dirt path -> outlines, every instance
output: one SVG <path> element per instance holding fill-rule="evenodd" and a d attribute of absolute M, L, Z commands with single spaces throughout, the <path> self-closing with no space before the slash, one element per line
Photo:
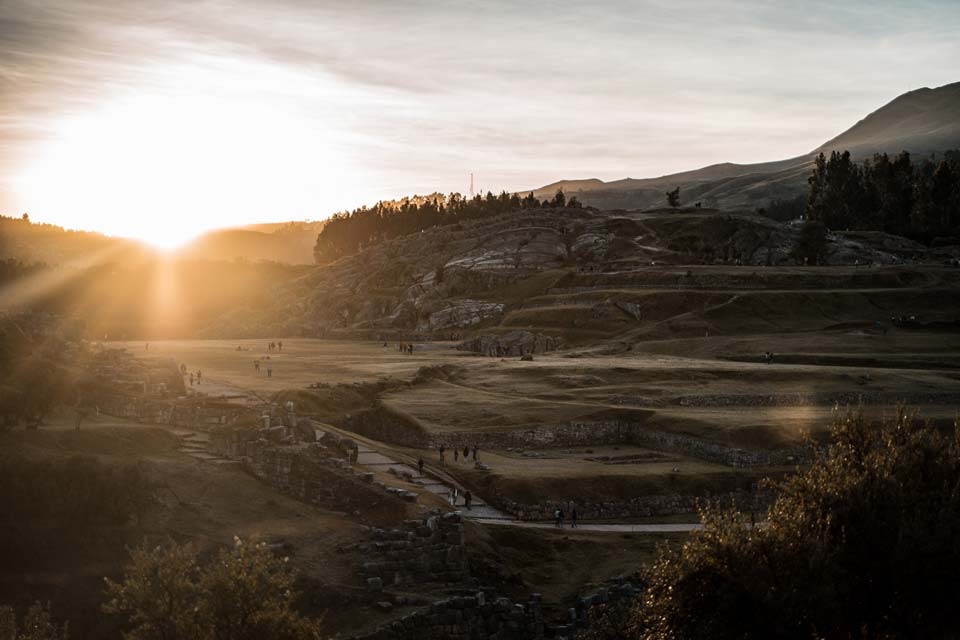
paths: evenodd
<path fill-rule="evenodd" d="M 704 529 L 703 524 L 697 523 L 642 524 L 614 523 L 596 523 L 590 522 L 578 523 L 574 529 L 569 521 L 565 521 L 563 529 L 579 532 L 627 532 L 650 533 L 689 532 Z M 491 525 L 505 525 L 525 528 L 554 530 L 558 528 L 554 523 L 539 521 L 525 521 L 513 520 L 507 521 L 491 519 L 479 518 L 475 520 L 480 524 Z"/>

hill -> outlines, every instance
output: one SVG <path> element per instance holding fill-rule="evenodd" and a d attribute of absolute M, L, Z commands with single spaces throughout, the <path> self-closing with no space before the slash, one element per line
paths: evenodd
<path fill-rule="evenodd" d="M 680 186 L 683 203 L 702 201 L 706 206 L 728 208 L 753 208 L 765 206 L 775 199 L 789 199 L 805 194 L 806 182 L 817 154 L 848 150 L 856 160 L 866 158 L 875 153 L 895 154 L 906 149 L 917 157 L 960 147 L 960 82 L 933 89 L 923 88 L 903 94 L 866 117 L 844 132 L 808 153 L 786 160 L 744 165 L 722 163 L 695 170 L 646 179 L 627 179 L 605 182 L 596 179 L 559 181 L 532 191 L 540 199 L 551 197 L 559 189 L 588 205 L 603 208 L 643 209 L 664 204 L 664 191 Z"/>
<path fill-rule="evenodd" d="M 633 211 L 559 208 L 516 210 L 496 216 L 437 227 L 387 240 L 328 264 L 317 266 L 275 287 L 265 306 L 229 313 L 202 332 L 207 337 L 253 337 L 283 335 L 388 339 L 466 339 L 482 335 L 527 331 L 559 338 L 566 344 L 593 344 L 628 339 L 751 331 L 758 321 L 814 330 L 849 319 L 874 317 L 877 308 L 899 310 L 910 297 L 898 287 L 924 283 L 926 276 L 900 275 L 880 270 L 855 271 L 857 264 L 897 265 L 917 261 L 942 262 L 952 249 L 931 250 L 909 240 L 878 232 L 853 232 L 828 236 L 822 267 L 801 267 L 793 254 L 801 230 L 751 212 L 696 209 Z M 840 294 L 832 290 L 848 288 L 871 290 Z M 913 303 L 926 310 L 932 299 Z M 940 312 L 952 314 L 955 308 L 940 306 Z M 939 287 L 939 274 L 928 284 Z"/>
<path fill-rule="evenodd" d="M 235 228 L 219 229 L 204 234 L 183 248 L 178 252 L 181 257 L 192 259 L 213 260 L 224 260 L 243 259 L 251 261 L 265 260 L 291 264 L 313 264 L 313 248 L 318 235 L 326 221 L 322 222 L 300 222 L 268 223 Z"/>

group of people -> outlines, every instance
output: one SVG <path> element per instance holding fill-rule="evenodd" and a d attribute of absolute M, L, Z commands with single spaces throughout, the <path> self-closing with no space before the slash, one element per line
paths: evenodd
<path fill-rule="evenodd" d="M 190 387 L 194 387 L 195 381 L 198 386 L 202 380 L 202 371 L 198 368 L 196 372 L 189 372 L 189 383 Z M 182 363 L 180 366 L 181 375 L 186 376 L 188 375 L 188 370 L 186 364 Z"/>
<path fill-rule="evenodd" d="M 270 352 L 277 351 L 282 351 L 283 343 L 282 341 L 271 341 L 268 345 L 268 349 Z"/>
<path fill-rule="evenodd" d="M 259 373 L 262 369 L 261 361 L 258 359 L 254 361 L 254 367 L 255 371 Z M 266 366 L 266 373 L 268 378 L 272 378 L 272 373 L 273 371 L 272 366 L 269 362 Z M 269 356 L 267 356 L 266 359 L 269 360 Z"/>
<path fill-rule="evenodd" d="M 563 528 L 565 516 L 564 512 L 561 508 L 557 508 L 554 513 L 555 521 L 555 526 L 558 528 Z M 577 528 L 578 514 L 576 508 L 574 507 L 571 512 L 570 518 L 571 528 Z"/>
<path fill-rule="evenodd" d="M 470 447 L 465 445 L 462 450 L 462 459 L 464 463 L 469 464 L 470 460 L 471 451 Z M 438 448 L 439 458 L 441 465 L 445 466 L 446 454 L 446 449 L 444 445 L 440 445 Z M 478 446 L 475 444 L 472 448 L 472 460 L 475 464 L 479 462 L 479 453 Z M 454 462 L 459 462 L 461 458 L 461 449 L 454 447 L 453 452 Z"/>
<path fill-rule="evenodd" d="M 408 343 L 400 342 L 398 345 L 398 350 L 402 353 L 413 354 L 414 346 L 412 343 Z"/>
<path fill-rule="evenodd" d="M 774 354 L 769 351 L 767 351 L 762 354 L 763 363 L 767 364 L 771 364 L 774 358 Z"/>

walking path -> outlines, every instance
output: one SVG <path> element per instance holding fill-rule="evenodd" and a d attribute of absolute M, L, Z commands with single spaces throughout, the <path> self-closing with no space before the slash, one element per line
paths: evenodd
<path fill-rule="evenodd" d="M 426 468 L 426 475 L 420 476 L 416 468 L 397 459 L 391 454 L 375 449 L 354 434 L 326 424 L 316 423 L 315 430 L 319 439 L 327 430 L 352 439 L 357 443 L 359 451 L 357 465 L 373 470 L 386 471 L 415 484 L 427 491 L 447 499 L 453 486 L 457 488 L 459 495 L 456 505 L 464 517 L 480 524 L 518 527 L 534 529 L 556 529 L 555 523 L 542 521 L 520 521 L 486 503 L 479 497 L 473 497 L 470 511 L 466 509 L 463 500 L 464 488 L 446 473 L 432 468 Z M 207 447 L 209 440 L 209 433 L 177 427 L 169 430 L 180 440 L 179 451 L 199 461 L 216 465 L 240 465 L 239 461 L 231 460 L 210 452 Z M 702 524 L 686 523 L 640 524 L 583 522 L 578 524 L 575 530 L 586 532 L 615 532 L 660 533 L 689 532 L 704 529 Z M 563 528 L 572 530 L 568 520 Z"/>
<path fill-rule="evenodd" d="M 654 533 L 685 532 L 703 530 L 703 525 L 699 523 L 639 524 L 605 524 L 589 522 L 579 523 L 574 529 L 567 519 L 562 530 L 598 532 L 631 532 Z M 515 520 L 507 521 L 479 518 L 477 522 L 488 525 L 509 525 L 524 528 L 547 529 L 557 529 L 555 523 L 536 521 L 523 521 Z"/>

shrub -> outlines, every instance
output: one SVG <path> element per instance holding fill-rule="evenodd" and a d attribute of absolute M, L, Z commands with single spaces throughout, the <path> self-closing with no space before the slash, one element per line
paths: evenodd
<path fill-rule="evenodd" d="M 836 417 L 830 447 L 809 469 L 783 482 L 763 528 L 745 528 L 742 515 L 734 511 L 707 510 L 704 515 L 705 530 L 694 534 L 678 551 L 665 551 L 648 573 L 648 588 L 623 631 L 626 636 L 656 639 L 704 637 L 717 638 L 831 638 L 956 637 L 955 613 L 960 607 L 960 477 L 960 426 L 948 437 L 901 410 L 894 419 L 872 427 L 859 412 Z"/>

